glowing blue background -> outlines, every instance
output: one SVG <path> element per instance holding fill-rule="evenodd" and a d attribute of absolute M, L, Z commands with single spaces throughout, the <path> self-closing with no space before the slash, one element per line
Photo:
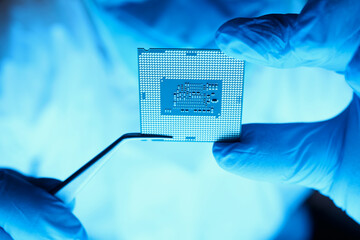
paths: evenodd
<path fill-rule="evenodd" d="M 36 3 L 18 0 L 0 14 L 7 21 L 1 21 L 0 74 L 0 165 L 15 168 L 28 174 L 64 179 L 82 164 L 123 133 L 139 131 L 137 60 L 136 48 L 141 47 L 212 47 L 215 30 L 225 21 L 236 16 L 253 16 L 274 12 L 298 12 L 303 5 L 304 1 L 240 1 L 236 4 L 231 1 L 195 1 L 169 1 L 163 0 L 155 1 L 148 13 L 137 12 L 137 5 L 117 5 L 117 9 L 107 7 L 111 14 L 95 6 L 91 0 L 86 1 L 89 16 L 80 1 L 40 1 Z M 250 181 L 225 172 L 217 166 L 211 153 L 211 144 L 199 143 L 165 143 L 132 142 L 124 145 L 91 183 L 78 197 L 75 213 L 83 223 L 92 239 L 268 239 L 275 235 L 279 229 L 308 193 L 300 187 Z M 248 122 L 287 122 L 323 120 L 335 115 L 343 109 L 351 99 L 352 93 L 341 76 L 324 70 L 304 68 L 285 70 L 267 68 L 247 63 L 246 67 L 243 121 Z M 145 15 L 150 24 L 144 24 L 140 19 Z M 121 1 L 99 1 L 107 4 Z M 115 19 L 114 13 L 119 13 Z"/>

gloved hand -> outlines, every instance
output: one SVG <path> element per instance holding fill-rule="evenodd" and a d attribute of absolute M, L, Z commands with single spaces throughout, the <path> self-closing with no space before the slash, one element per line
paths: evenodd
<path fill-rule="evenodd" d="M 86 233 L 80 222 L 62 202 L 47 192 L 47 191 L 60 182 L 54 179 L 26 177 L 19 173 L 8 169 L 0 169 L 0 239 L 25 239 L 29 240 L 34 239 L 87 239 Z"/>
<path fill-rule="evenodd" d="M 360 1 L 354 0 L 309 0 L 300 14 L 268 15 L 252 19 L 234 19 L 226 23 L 218 30 L 216 38 L 218 46 L 228 55 L 255 63 L 282 68 L 305 66 L 319 67 L 343 73 L 348 84 L 353 88 L 355 93 L 349 106 L 340 114 L 334 118 L 327 121 L 310 123 L 268 124 L 253 124 L 243 125 L 241 138 L 239 142 L 233 143 L 215 143 L 213 147 L 213 153 L 220 166 L 227 170 L 251 179 L 301 184 L 318 190 L 323 194 L 328 196 L 354 219 L 360 223 L 360 73 L 360 19 L 357 15 L 360 11 Z"/>

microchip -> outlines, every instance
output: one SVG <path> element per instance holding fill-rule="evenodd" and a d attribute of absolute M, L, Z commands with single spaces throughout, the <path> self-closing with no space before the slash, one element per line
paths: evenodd
<path fill-rule="evenodd" d="M 141 132 L 145 134 L 160 134 L 174 136 L 169 141 L 190 141 L 203 142 L 226 141 L 238 139 L 240 135 L 241 127 L 242 99 L 243 91 L 244 61 L 229 57 L 217 49 L 146 49 L 140 48 L 138 52 L 139 70 Z"/>

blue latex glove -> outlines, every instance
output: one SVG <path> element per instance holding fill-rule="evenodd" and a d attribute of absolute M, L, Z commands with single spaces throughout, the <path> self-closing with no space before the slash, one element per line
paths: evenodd
<path fill-rule="evenodd" d="M 360 223 L 360 73 L 360 19 L 357 15 L 360 11 L 360 0 L 330 0 L 326 1 L 318 0 L 310 0 L 300 14 L 268 15 L 253 19 L 238 18 L 225 23 L 218 31 L 216 38 L 218 46 L 228 55 L 255 63 L 281 68 L 303 66 L 320 67 L 343 73 L 348 84 L 353 88 L 355 93 L 351 104 L 340 114 L 334 118 L 327 121 L 311 123 L 273 124 L 249 124 L 243 126 L 241 140 L 235 143 L 215 143 L 213 149 L 214 155 L 220 166 L 227 170 L 251 179 L 301 184 L 318 190 L 332 199 L 354 219 Z"/>
<path fill-rule="evenodd" d="M 52 195 L 46 192 L 60 182 L 54 179 L 42 178 L 40 179 L 24 176 L 14 171 L 6 169 L 0 169 L 0 239 L 25 239 L 29 240 L 34 239 L 87 239 L 86 232 L 79 221 L 64 204 Z"/>

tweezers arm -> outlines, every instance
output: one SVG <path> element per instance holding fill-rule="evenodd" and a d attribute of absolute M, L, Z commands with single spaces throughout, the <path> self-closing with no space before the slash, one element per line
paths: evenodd
<path fill-rule="evenodd" d="M 146 140 L 151 139 L 156 139 L 173 138 L 169 136 L 148 134 L 134 133 L 128 133 L 123 135 L 116 140 L 106 148 L 93 158 L 80 168 L 74 173 L 54 188 L 49 191 L 49 193 L 55 196 L 66 204 L 70 203 L 76 195 L 89 181 L 98 171 L 111 157 L 119 143 L 129 139 L 135 139 L 139 140 L 144 139 Z"/>

